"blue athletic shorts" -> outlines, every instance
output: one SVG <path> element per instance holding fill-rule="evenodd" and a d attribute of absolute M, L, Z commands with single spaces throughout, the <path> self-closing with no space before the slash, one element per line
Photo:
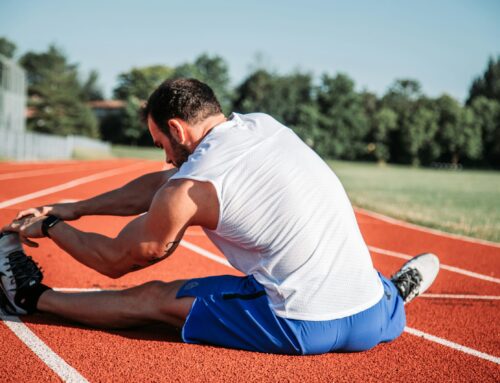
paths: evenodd
<path fill-rule="evenodd" d="M 402 333 L 406 321 L 403 302 L 394 285 L 379 273 L 384 289 L 384 296 L 377 304 L 362 312 L 348 317 L 325 321 L 313 321 L 295 320 L 278 317 L 270 307 L 269 301 L 264 289 L 252 276 L 240 277 L 226 275 L 188 280 L 178 292 L 177 297 L 195 297 L 191 310 L 182 329 L 182 339 L 187 343 L 196 343 L 216 345 L 231 348 L 270 353 L 303 355 L 308 354 L 319 354 L 333 351 L 342 352 L 353 352 L 367 350 L 382 342 L 387 342 L 396 338 Z"/>

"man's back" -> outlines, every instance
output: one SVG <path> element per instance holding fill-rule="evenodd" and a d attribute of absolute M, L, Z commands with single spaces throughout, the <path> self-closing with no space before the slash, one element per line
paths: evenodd
<path fill-rule="evenodd" d="M 234 115 L 231 120 L 216 127 L 208 134 L 173 178 L 186 178 L 211 182 L 217 191 L 220 208 L 219 224 L 216 230 L 206 230 L 207 234 L 237 269 L 256 278 L 265 288 L 275 312 L 281 317 L 306 320 L 330 320 L 355 314 L 372 306 L 380 300 L 383 290 L 359 230 L 349 201 L 338 179 L 328 166 L 290 130 L 266 114 Z"/>

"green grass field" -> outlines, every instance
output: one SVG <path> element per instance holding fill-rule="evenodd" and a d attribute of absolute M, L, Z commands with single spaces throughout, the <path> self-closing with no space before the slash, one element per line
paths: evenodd
<path fill-rule="evenodd" d="M 164 152 L 158 148 L 140 147 L 134 147 L 117 145 L 113 145 L 111 152 L 114 157 L 121 158 L 137 158 L 154 160 L 163 161 L 165 158 Z"/>
<path fill-rule="evenodd" d="M 491 171 L 454 171 L 416 168 L 395 165 L 379 166 L 375 164 L 329 161 L 330 165 L 341 180 L 353 204 L 371 210 L 410 222 L 452 233 L 460 234 L 500 242 L 500 173 Z"/>
<path fill-rule="evenodd" d="M 339 161 L 329 161 L 330 165 L 342 181 L 354 205 L 410 222 L 452 233 L 460 234 L 500 242 L 500 172 L 486 171 L 457 171 L 426 169 L 395 165 L 380 166 L 373 163 L 359 163 Z M 163 151 L 155 148 L 113 146 L 111 156 L 122 158 L 127 157 L 163 161 L 164 157 Z M 80 158 L 90 158 L 94 156 L 80 155 Z"/>

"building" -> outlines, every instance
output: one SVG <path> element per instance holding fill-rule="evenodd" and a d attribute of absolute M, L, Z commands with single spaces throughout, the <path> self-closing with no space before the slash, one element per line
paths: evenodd
<path fill-rule="evenodd" d="M 4 56 L 0 54 L 0 130 L 6 130 L 20 132 L 25 131 L 26 121 L 25 123 L 26 109 L 27 93 L 26 76 L 25 72 L 18 64 Z"/>
<path fill-rule="evenodd" d="M 95 101 L 90 101 L 88 104 L 94 113 L 96 117 L 100 122 L 107 117 L 112 116 L 118 116 L 122 113 L 125 108 L 125 102 L 121 100 L 97 100 Z"/>

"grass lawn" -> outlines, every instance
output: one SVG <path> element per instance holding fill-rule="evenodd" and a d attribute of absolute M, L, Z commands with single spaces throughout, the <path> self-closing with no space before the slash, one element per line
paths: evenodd
<path fill-rule="evenodd" d="M 120 158 L 137 158 L 155 160 L 161 161 L 165 160 L 165 156 L 163 150 L 157 148 L 149 147 L 135 147 L 129 146 L 113 145 L 111 150 L 111 154 L 115 157 Z"/>
<path fill-rule="evenodd" d="M 415 168 L 395 165 L 379 166 L 375 164 L 337 161 L 329 161 L 330 165 L 341 180 L 353 204 L 368 209 L 410 222 L 445 231 L 500 242 L 500 172 L 488 171 L 456 171 Z"/>

